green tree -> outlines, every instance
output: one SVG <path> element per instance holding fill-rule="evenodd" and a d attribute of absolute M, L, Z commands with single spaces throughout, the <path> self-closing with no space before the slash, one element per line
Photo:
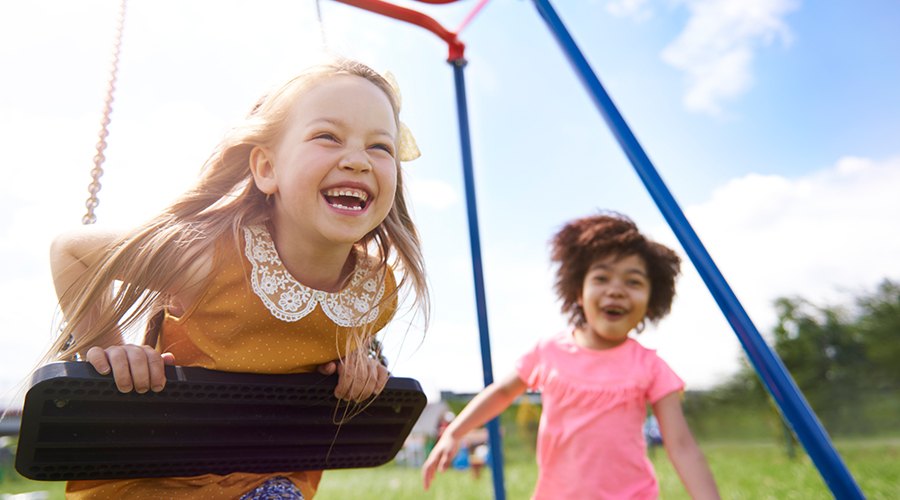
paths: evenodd
<path fill-rule="evenodd" d="M 857 298 L 857 304 L 860 310 L 860 318 L 857 325 L 859 332 L 865 340 L 865 351 L 869 364 L 866 368 L 868 385 L 877 390 L 896 390 L 900 384 L 900 342 L 896 339 L 900 331 L 900 284 L 886 279 L 878 287 L 875 293 Z"/>
<path fill-rule="evenodd" d="M 873 290 L 860 293 L 846 305 L 817 305 L 801 297 L 781 297 L 774 302 L 778 319 L 771 338 L 775 350 L 821 421 L 831 434 L 869 434 L 881 432 L 896 432 L 896 415 L 900 414 L 900 343 L 895 339 L 900 330 L 900 284 L 886 279 Z M 755 414 L 775 436 L 784 437 L 780 417 L 753 368 L 745 362 L 744 368 L 731 378 L 711 391 L 695 395 L 685 406 L 687 416 L 700 431 L 714 434 L 722 426 L 714 418 L 729 418 L 735 410 Z M 751 426 L 743 425 L 744 430 L 750 433 L 756 432 Z M 740 416 L 728 423 L 742 420 Z"/>
<path fill-rule="evenodd" d="M 845 431 L 862 430 L 853 428 L 858 421 L 855 417 L 853 409 L 859 406 L 867 363 L 865 338 L 858 330 L 844 309 L 834 306 L 816 306 L 803 299 L 779 298 L 775 304 L 778 316 L 778 322 L 774 330 L 776 351 L 813 408 L 828 427 Z"/>

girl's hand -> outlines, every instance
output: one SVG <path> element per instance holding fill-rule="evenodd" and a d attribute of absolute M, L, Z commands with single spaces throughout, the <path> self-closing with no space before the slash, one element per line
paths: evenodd
<path fill-rule="evenodd" d="M 445 431 L 430 453 L 422 468 L 422 474 L 424 489 L 428 490 L 433 479 L 436 471 L 444 472 L 451 464 L 458 451 L 460 443 L 458 439 L 454 439 L 449 433 Z"/>
<path fill-rule="evenodd" d="M 150 346 L 129 344 L 113 346 L 107 348 L 93 347 L 86 353 L 86 359 L 100 374 L 105 375 L 111 372 L 119 392 L 127 393 L 133 390 L 141 394 L 145 393 L 149 390 L 160 392 L 164 387 L 166 382 L 164 365 L 174 365 L 174 355 L 167 353 L 160 354 Z"/>
<path fill-rule="evenodd" d="M 342 360 L 332 361 L 319 366 L 318 371 L 323 374 L 328 375 L 338 372 L 338 383 L 334 392 L 335 397 L 343 400 L 360 402 L 380 394 L 389 379 L 389 373 L 386 367 L 377 360 L 367 356 L 363 357 L 354 352 Z"/>

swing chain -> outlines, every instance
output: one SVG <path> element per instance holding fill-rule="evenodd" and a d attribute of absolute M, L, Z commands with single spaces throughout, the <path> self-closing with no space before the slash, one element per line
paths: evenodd
<path fill-rule="evenodd" d="M 96 223 L 96 218 L 94 211 L 99 204 L 98 194 L 102 186 L 99 181 L 104 172 L 102 166 L 105 159 L 104 152 L 107 146 L 106 138 L 109 134 L 108 129 L 112 107 L 119 65 L 119 60 L 127 0 L 121 0 L 117 21 L 112 60 L 101 122 L 101 128 L 98 134 L 99 139 L 96 145 L 96 153 L 93 159 L 93 167 L 90 172 L 92 180 L 88 187 L 89 196 L 85 203 L 87 210 L 81 221 L 85 225 Z"/>
<path fill-rule="evenodd" d="M 323 52 L 327 52 L 328 47 L 324 22 L 323 19 L 322 10 L 320 2 L 322 0 L 316 0 L 315 4 L 316 6 L 316 11 L 321 40 L 321 48 Z"/>

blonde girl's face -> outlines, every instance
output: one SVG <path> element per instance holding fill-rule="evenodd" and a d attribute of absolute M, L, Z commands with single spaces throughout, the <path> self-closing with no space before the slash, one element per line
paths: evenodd
<path fill-rule="evenodd" d="M 626 340 L 630 331 L 634 329 L 646 315 L 651 289 L 645 263 L 642 258 L 636 255 L 614 256 L 599 259 L 590 266 L 585 276 L 578 304 L 582 307 L 586 321 L 584 325 L 576 329 L 576 342 L 583 347 L 600 350 L 618 346 Z"/>
<path fill-rule="evenodd" d="M 350 75 L 340 75 L 326 78 L 311 85 L 295 102 L 281 137 L 272 149 L 258 148 L 250 158 L 258 188 L 274 197 L 273 222 L 280 237 L 297 238 L 307 244 L 335 245 L 344 246 L 357 242 L 381 223 L 392 207 L 397 187 L 397 125 L 391 103 L 384 91 L 364 78 Z"/>

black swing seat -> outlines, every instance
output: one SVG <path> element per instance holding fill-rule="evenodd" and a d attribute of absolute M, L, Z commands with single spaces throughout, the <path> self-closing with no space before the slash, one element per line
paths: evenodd
<path fill-rule="evenodd" d="M 338 377 L 315 373 L 272 375 L 229 373 L 193 367 L 166 366 L 167 386 L 161 393 L 119 393 L 111 376 L 101 376 L 87 362 L 56 362 L 37 369 L 24 403 L 15 467 L 25 477 L 37 480 L 111 479 L 145 477 L 175 477 L 242 472 L 263 473 L 381 466 L 396 455 L 428 401 L 417 380 L 391 377 L 382 393 L 371 402 L 350 405 L 333 397 Z"/>

